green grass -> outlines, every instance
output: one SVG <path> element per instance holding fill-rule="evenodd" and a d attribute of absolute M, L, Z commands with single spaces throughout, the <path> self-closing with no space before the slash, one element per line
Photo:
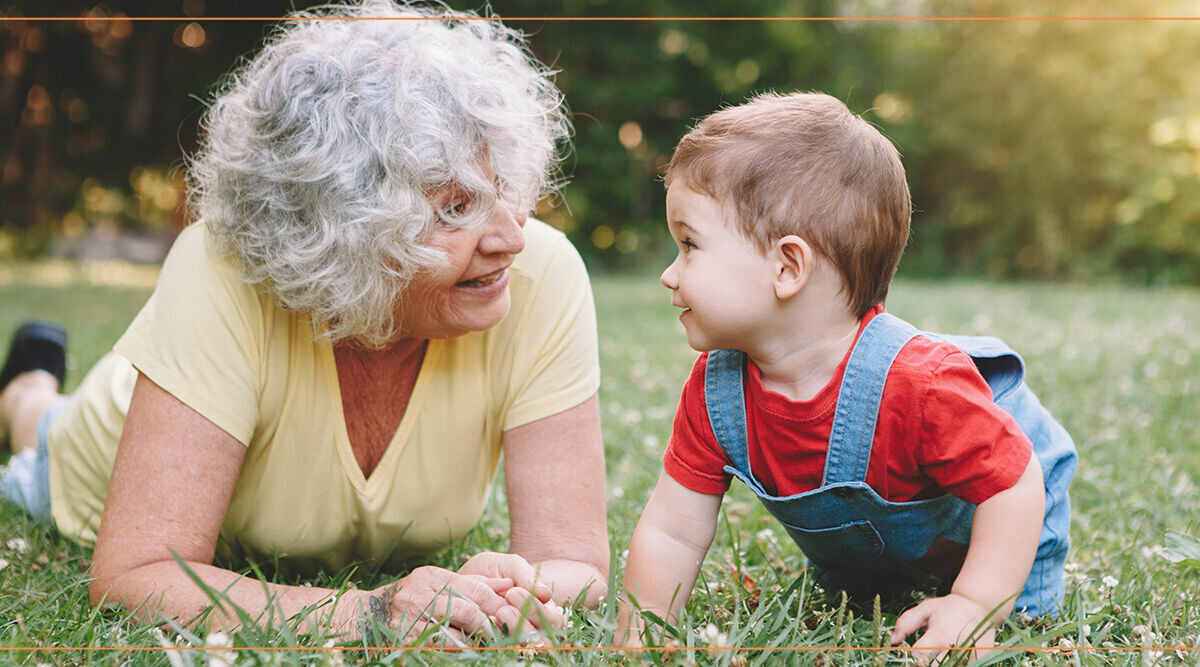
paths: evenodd
<path fill-rule="evenodd" d="M 1029 383 L 1075 438 L 1081 461 L 1072 488 L 1073 517 L 1066 614 L 1061 620 L 1005 627 L 998 640 L 1007 647 L 1095 646 L 1108 649 L 1092 653 L 998 651 L 985 660 L 1029 664 L 1148 664 L 1155 661 L 1195 663 L 1200 653 L 1138 651 L 1139 646 L 1200 646 L 1200 576 L 1195 568 L 1170 562 L 1161 553 L 1168 531 L 1199 535 L 1200 417 L 1200 291 L 1057 285 L 899 282 L 892 290 L 890 311 L 930 330 L 999 335 L 1027 358 Z M 241 632 L 233 640 L 238 647 L 306 645 L 306 652 L 239 651 L 239 664 L 326 664 L 341 659 L 374 663 L 447 663 L 470 657 L 501 665 L 517 660 L 557 664 L 615 661 L 702 664 L 882 664 L 902 662 L 902 653 L 865 650 L 882 642 L 901 608 L 851 610 L 812 586 L 805 575 L 802 555 L 744 488 L 736 485 L 724 502 L 722 524 L 674 643 L 681 649 L 673 654 L 648 653 L 633 661 L 611 652 L 544 651 L 534 655 L 482 650 L 463 653 L 322 651 L 327 637 L 298 636 L 287 621 Z M 687 346 L 666 292 L 653 277 L 600 277 L 595 279 L 603 375 L 601 394 L 608 473 L 609 526 L 614 550 L 612 590 L 616 590 L 626 545 L 658 472 L 680 388 L 696 356 Z M 0 505 L 0 602 L 0 647 L 113 647 L 109 652 L 0 652 L 0 661 L 120 664 L 130 662 L 204 664 L 211 655 L 197 651 L 131 651 L 128 647 L 203 647 L 205 637 L 170 628 L 162 631 L 131 623 L 120 613 L 93 609 L 86 600 L 88 551 L 30 522 L 11 506 Z M 89 286 L 60 271 L 51 279 L 32 270 L 0 273 L 0 336 L 5 337 L 21 319 L 36 316 L 65 322 L 72 337 L 69 388 L 112 343 L 149 293 L 144 275 L 106 278 L 133 286 Z M 474 532 L 433 560 L 454 567 L 480 548 L 504 549 L 507 520 L 498 497 Z M 552 637 L 553 644 L 589 647 L 611 645 L 616 610 L 608 605 L 594 612 L 572 612 L 573 626 Z M 333 573 L 310 581 L 316 585 L 374 587 L 387 577 Z M 704 651 L 709 642 L 748 647 L 827 647 L 822 651 Z M 711 623 L 719 636 L 704 632 Z"/>

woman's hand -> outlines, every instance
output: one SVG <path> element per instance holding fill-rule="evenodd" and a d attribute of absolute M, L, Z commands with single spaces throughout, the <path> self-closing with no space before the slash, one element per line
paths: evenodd
<path fill-rule="evenodd" d="M 442 631 L 445 635 L 439 643 L 466 644 L 469 637 L 490 636 L 494 631 L 506 632 L 514 630 L 522 625 L 522 609 L 532 600 L 539 612 L 543 608 L 532 595 L 515 585 L 509 577 L 458 573 L 437 567 L 425 566 L 414 570 L 406 577 L 366 593 L 358 601 L 357 616 L 365 615 L 390 628 L 405 640 L 412 641 L 431 627 L 445 621 L 449 626 Z M 560 611 L 557 615 L 557 626 L 561 626 L 562 619 Z M 540 627 L 536 616 L 530 620 L 536 627 Z M 542 611 L 548 619 L 552 612 Z"/>
<path fill-rule="evenodd" d="M 520 610 L 535 629 L 561 628 L 564 621 L 562 609 L 553 601 L 551 588 L 539 578 L 539 571 L 519 555 L 493 552 L 484 552 L 474 556 L 459 569 L 459 574 L 477 576 L 487 580 L 507 583 L 505 590 L 495 589 L 510 606 Z M 506 619 L 501 629 L 506 632 L 519 632 L 522 618 L 518 617 L 513 623 Z"/>

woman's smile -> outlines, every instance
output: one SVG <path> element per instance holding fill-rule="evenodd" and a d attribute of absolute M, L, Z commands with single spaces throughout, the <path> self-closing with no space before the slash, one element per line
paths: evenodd
<path fill-rule="evenodd" d="M 456 287 L 472 289 L 471 291 L 492 286 L 498 283 L 503 283 L 506 287 L 508 280 L 507 266 L 500 269 L 481 276 L 456 283 Z"/>

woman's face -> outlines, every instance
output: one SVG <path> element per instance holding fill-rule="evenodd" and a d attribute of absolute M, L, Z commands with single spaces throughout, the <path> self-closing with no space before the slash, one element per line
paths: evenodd
<path fill-rule="evenodd" d="M 440 224 L 430 236 L 429 244 L 445 253 L 447 263 L 416 275 L 404 293 L 398 312 L 399 322 L 406 337 L 426 339 L 455 337 L 469 332 L 489 329 L 501 321 L 510 309 L 509 267 L 525 244 L 523 229 L 527 215 L 508 201 L 500 197 L 483 224 L 466 228 L 454 228 Z M 459 188 L 449 188 L 434 194 L 433 201 L 437 211 L 451 210 L 472 205 L 470 194 Z"/>

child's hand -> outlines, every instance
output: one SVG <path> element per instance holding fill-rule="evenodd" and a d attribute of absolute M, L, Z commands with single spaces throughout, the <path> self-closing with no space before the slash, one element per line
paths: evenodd
<path fill-rule="evenodd" d="M 978 647 L 990 647 L 994 645 L 995 625 L 990 621 L 980 628 L 979 625 L 992 611 L 964 596 L 952 593 L 946 596 L 927 600 L 907 610 L 899 617 L 891 639 L 893 645 L 898 644 L 910 635 L 923 628 L 926 632 L 913 646 L 914 657 L 922 664 L 929 664 L 948 655 L 944 648 L 961 645 L 972 645 Z M 978 628 L 978 634 L 974 637 L 970 634 Z M 970 658 L 979 657 L 976 650 Z"/>

